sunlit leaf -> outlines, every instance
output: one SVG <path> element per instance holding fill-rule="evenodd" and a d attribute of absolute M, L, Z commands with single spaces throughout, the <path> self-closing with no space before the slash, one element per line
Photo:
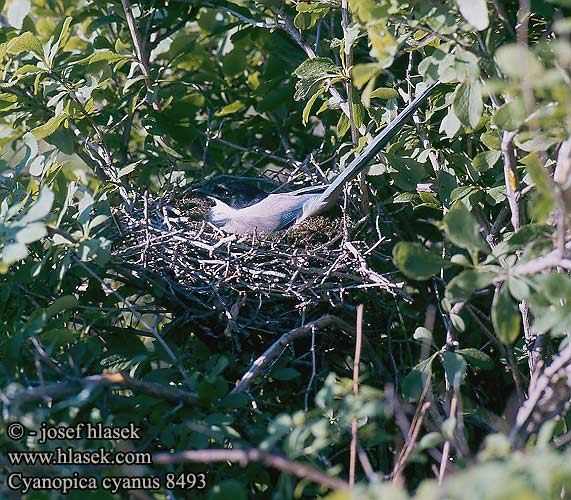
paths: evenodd
<path fill-rule="evenodd" d="M 54 193 L 48 186 L 44 186 L 41 190 L 36 200 L 28 211 L 25 216 L 20 219 L 20 224 L 25 224 L 37 221 L 43 219 L 50 213 L 54 200 Z"/>
<path fill-rule="evenodd" d="M 486 0 L 456 0 L 460 12 L 467 22 L 479 31 L 485 30 L 489 25 L 489 17 Z"/>
<path fill-rule="evenodd" d="M 25 17 L 30 13 L 31 5 L 31 0 L 11 0 L 7 13 L 7 19 L 9 24 L 13 27 L 17 29 L 21 29 Z"/>
<path fill-rule="evenodd" d="M 473 165 L 476 171 L 481 172 L 479 173 L 485 172 L 493 167 L 497 163 L 501 156 L 501 151 L 484 151 L 475 156 L 473 161 Z"/>
<path fill-rule="evenodd" d="M 41 58 L 43 58 L 43 48 L 41 43 L 37 37 L 32 32 L 26 32 L 12 39 L 8 44 L 6 49 L 7 53 L 15 55 L 19 54 L 23 52 L 33 52 Z"/>
<path fill-rule="evenodd" d="M 454 100 L 454 112 L 462 124 L 473 129 L 478 125 L 483 112 L 483 106 L 481 86 L 478 80 L 470 82 L 466 81 L 459 86 L 456 92 Z"/>
<path fill-rule="evenodd" d="M 60 114 L 52 117 L 44 124 L 33 129 L 31 132 L 37 140 L 43 139 L 54 133 L 59 127 L 67 118 L 67 114 Z"/>

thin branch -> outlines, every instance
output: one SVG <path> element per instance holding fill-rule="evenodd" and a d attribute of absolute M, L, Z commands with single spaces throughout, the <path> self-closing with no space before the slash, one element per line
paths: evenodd
<path fill-rule="evenodd" d="M 442 458 L 439 471 L 438 480 L 438 484 L 441 484 L 444 478 L 449 457 L 451 444 L 451 440 L 447 439 L 443 446 Z M 449 418 L 455 418 L 457 409 L 458 399 L 458 392 L 455 385 L 454 390 L 452 397 L 450 408 Z"/>
<path fill-rule="evenodd" d="M 425 415 L 427 411 L 431 406 L 431 402 L 425 402 L 418 406 L 417 410 L 411 423 L 410 431 L 405 445 L 401 451 L 393 472 L 391 482 L 396 483 L 400 482 L 401 474 L 410 456 L 416 445 L 420 431 L 422 427 Z M 430 384 L 426 384 L 426 388 L 428 388 Z"/>
<path fill-rule="evenodd" d="M 538 430 L 543 423 L 552 418 L 562 418 L 569 408 L 571 399 L 571 345 L 567 345 L 554 359 L 552 363 L 534 381 L 530 386 L 529 397 L 518 410 L 515 423 L 510 434 L 510 440 L 514 446 L 524 446 L 529 436 Z"/>
<path fill-rule="evenodd" d="M 558 248 L 543 256 L 536 258 L 524 263 L 517 265 L 510 269 L 510 274 L 513 275 L 523 276 L 537 273 L 559 267 L 566 269 L 571 271 L 571 259 L 562 256 Z M 509 275 L 505 274 L 497 277 L 493 282 L 497 284 L 508 279 Z"/>
<path fill-rule="evenodd" d="M 359 371 L 362 343 L 363 311 L 364 307 L 362 303 L 357 306 L 356 333 L 355 353 L 353 365 L 353 395 L 358 398 L 359 392 Z M 351 487 L 355 484 L 355 475 L 357 451 L 357 438 L 358 422 L 355 416 L 352 420 L 351 434 L 350 453 L 349 476 L 349 483 Z"/>
<path fill-rule="evenodd" d="M 174 453 L 157 453 L 153 455 L 153 463 L 158 464 L 171 464 L 184 462 L 201 463 L 226 462 L 238 462 L 243 466 L 251 462 L 260 462 L 268 466 L 273 467 L 281 471 L 322 485 L 333 490 L 349 489 L 349 484 L 343 480 L 328 476 L 316 470 L 302 464 L 289 460 L 282 456 L 266 452 L 256 448 L 250 448 L 248 449 L 218 449 L 190 450 Z"/>
<path fill-rule="evenodd" d="M 175 0 L 176 2 L 190 4 L 190 5 L 199 6 L 201 5 L 220 10 L 233 16 L 243 22 L 252 26 L 263 29 L 270 29 L 283 28 L 283 24 L 278 22 L 271 23 L 260 21 L 242 14 L 233 9 L 226 6 L 217 4 L 214 2 L 203 2 L 199 3 L 195 0 Z"/>
<path fill-rule="evenodd" d="M 137 28 L 133 14 L 131 5 L 129 0 L 121 0 L 122 6 L 133 43 L 138 63 L 145 80 L 147 88 L 150 88 L 153 84 L 149 68 L 149 62 L 147 57 L 142 48 L 142 40 L 139 32 Z"/>
<path fill-rule="evenodd" d="M 2 400 L 9 405 L 30 403 L 41 400 L 46 401 L 65 398 L 87 388 L 115 388 L 128 389 L 150 395 L 164 400 L 184 402 L 189 405 L 195 405 L 199 397 L 194 393 L 177 389 L 152 382 L 145 382 L 131 377 L 123 373 L 105 373 L 56 383 L 30 388 L 17 392 L 12 396 L 8 397 L 4 394 Z"/>
<path fill-rule="evenodd" d="M 504 131 L 502 136 L 501 149 L 503 155 L 504 169 L 504 178 L 506 190 L 506 195 L 511 212 L 511 222 L 515 232 L 522 226 L 522 216 L 520 202 L 519 183 L 516 166 L 517 164 L 515 155 L 513 142 L 516 135 L 516 131 Z"/>
<path fill-rule="evenodd" d="M 326 315 L 305 325 L 294 329 L 284 334 L 265 351 L 262 355 L 257 358 L 246 373 L 242 377 L 232 392 L 244 392 L 248 390 L 253 381 L 261 372 L 264 368 L 268 365 L 277 357 L 278 357 L 285 347 L 294 341 L 316 331 L 322 330 L 329 326 L 334 325 L 338 327 L 343 326 L 343 322 L 333 315 Z"/>

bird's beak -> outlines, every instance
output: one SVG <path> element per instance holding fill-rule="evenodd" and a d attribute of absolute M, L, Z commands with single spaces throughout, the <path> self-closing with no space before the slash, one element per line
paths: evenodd
<path fill-rule="evenodd" d="M 192 194 L 198 195 L 207 196 L 209 197 L 213 195 L 213 193 L 210 189 L 203 187 L 198 187 L 193 189 L 189 192 Z"/>

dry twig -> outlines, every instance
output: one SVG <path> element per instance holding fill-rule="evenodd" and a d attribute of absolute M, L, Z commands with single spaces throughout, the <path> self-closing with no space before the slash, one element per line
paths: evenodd
<path fill-rule="evenodd" d="M 190 450 L 174 453 L 157 453 L 153 455 L 153 462 L 157 464 L 169 464 L 185 462 L 201 463 L 224 462 L 237 462 L 244 466 L 250 462 L 261 462 L 268 466 L 273 467 L 283 472 L 294 475 L 301 478 L 310 480 L 334 490 L 349 489 L 349 484 L 343 480 L 328 476 L 320 472 L 305 465 L 291 461 L 279 455 L 266 452 L 256 448 L 250 448 L 248 449 L 222 449 Z"/>

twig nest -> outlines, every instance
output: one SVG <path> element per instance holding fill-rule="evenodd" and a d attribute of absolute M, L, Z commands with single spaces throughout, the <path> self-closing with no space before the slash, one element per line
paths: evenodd
<path fill-rule="evenodd" d="M 208 214 L 210 207 L 214 205 L 213 200 L 203 197 L 182 196 L 184 197 L 173 199 L 173 205 L 178 211 L 180 216 L 186 217 L 190 220 L 202 222 L 208 219 Z"/>
<path fill-rule="evenodd" d="M 320 313 L 345 304 L 348 293 L 359 291 L 383 291 L 391 295 L 402 294 L 400 288 L 368 265 L 367 260 L 374 253 L 378 257 L 382 247 L 378 242 L 369 243 L 359 240 L 344 241 L 341 218 L 318 216 L 307 220 L 298 226 L 272 234 L 255 234 L 240 236 L 225 233 L 207 221 L 207 215 L 210 201 L 200 198 L 181 198 L 170 204 L 163 198 L 147 198 L 135 200 L 132 209 L 117 214 L 123 237 L 116 246 L 114 252 L 117 261 L 125 263 L 129 269 L 139 269 L 138 273 L 162 288 L 165 300 L 180 303 L 182 297 L 192 316 L 204 318 L 214 314 L 217 319 L 226 323 L 222 331 L 235 324 L 237 315 L 256 320 L 265 331 L 271 323 L 281 328 L 281 321 L 291 321 L 291 310 L 322 306 Z M 200 320 L 197 325 L 203 329 L 209 322 Z"/>

